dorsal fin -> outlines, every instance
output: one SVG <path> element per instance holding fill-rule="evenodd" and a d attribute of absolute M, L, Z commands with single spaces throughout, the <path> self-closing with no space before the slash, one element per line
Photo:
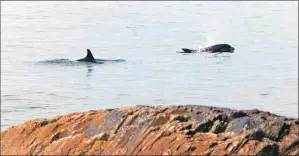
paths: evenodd
<path fill-rule="evenodd" d="M 94 60 L 94 58 L 90 50 L 88 48 L 87 50 L 87 54 L 86 58 Z"/>

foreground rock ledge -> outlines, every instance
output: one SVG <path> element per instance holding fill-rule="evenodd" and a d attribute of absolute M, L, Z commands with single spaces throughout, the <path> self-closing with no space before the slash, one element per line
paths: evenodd
<path fill-rule="evenodd" d="M 78 112 L 52 118 L 53 119 L 38 119 L 28 121 L 20 125 L 11 127 L 6 130 L 1 132 L 1 155 L 101 155 L 134 155 L 138 154 L 147 155 L 221 155 L 229 154 L 246 155 L 298 155 L 298 130 L 299 124 L 297 119 L 284 117 L 258 110 L 233 110 L 224 108 L 193 105 L 191 106 L 180 106 L 158 107 L 139 106 L 105 110 L 94 110 L 86 112 Z"/>

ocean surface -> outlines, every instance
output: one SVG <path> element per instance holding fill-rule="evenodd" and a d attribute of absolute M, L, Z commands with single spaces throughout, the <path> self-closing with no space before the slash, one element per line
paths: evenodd
<path fill-rule="evenodd" d="M 91 110 L 140 105 L 183 105 L 192 104 L 227 107 L 234 109 L 252 109 L 256 108 L 280 115 L 292 117 L 297 117 L 298 111 L 298 1 L 282 2 L 252 2 L 240 1 L 230 2 L 226 1 L 206 2 L 152 1 L 120 2 L 112 1 L 104 2 L 64 1 L 17 2 L 1 1 L 1 130 L 36 118 L 51 118 L 58 115 Z M 236 48 L 235 53 L 218 54 L 200 53 L 185 55 L 177 53 L 182 48 L 198 48 L 217 43 L 228 43 Z M 86 56 L 86 49 L 90 49 L 96 59 L 124 59 L 124 62 L 106 62 L 102 64 L 80 63 L 75 60 Z"/>

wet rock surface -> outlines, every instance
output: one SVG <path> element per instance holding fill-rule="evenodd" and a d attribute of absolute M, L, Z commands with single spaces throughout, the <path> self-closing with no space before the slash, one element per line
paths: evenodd
<path fill-rule="evenodd" d="M 234 110 L 225 108 L 221 108 L 196 105 L 189 106 L 161 106 L 157 107 L 141 106 L 129 107 L 105 110 L 94 110 L 86 112 L 78 112 L 61 116 L 57 116 L 51 119 L 37 119 L 28 121 L 16 126 L 11 127 L 1 132 L 1 155 L 234 155 L 299 155 L 299 146 L 298 131 L 299 123 L 297 118 L 289 118 L 254 109 L 255 110 Z"/>

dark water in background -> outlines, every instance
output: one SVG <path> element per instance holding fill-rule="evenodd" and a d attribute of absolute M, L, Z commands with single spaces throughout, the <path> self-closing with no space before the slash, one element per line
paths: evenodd
<path fill-rule="evenodd" d="M 256 108 L 287 116 L 297 116 L 298 106 L 298 2 L 161 2 L 25 2 L 5 2 L 1 1 L 1 129 L 21 123 L 26 120 L 37 118 L 49 118 L 57 115 L 80 111 L 138 105 L 177 105 L 196 104 L 214 106 L 220 106 L 237 109 L 251 109 Z M 204 53 L 187 55 L 175 53 L 184 47 L 195 48 L 214 43 L 228 43 L 237 48 L 234 54 L 217 55 Z M 85 57 L 87 48 L 92 50 L 94 57 L 101 59 L 125 59 L 125 62 L 98 64 L 88 64 L 69 61 Z"/>

